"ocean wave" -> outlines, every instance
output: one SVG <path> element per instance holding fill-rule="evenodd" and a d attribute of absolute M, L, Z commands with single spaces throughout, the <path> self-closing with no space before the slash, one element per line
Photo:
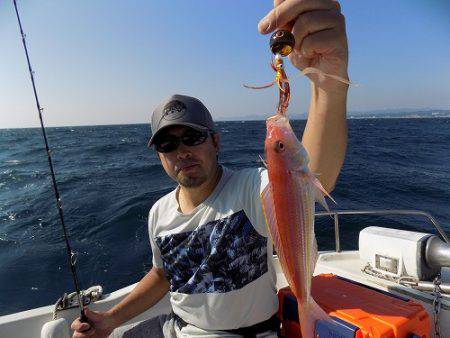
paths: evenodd
<path fill-rule="evenodd" d="M 148 135 L 148 125 L 49 128 L 49 137 L 54 154 L 55 169 L 72 246 L 79 254 L 79 268 L 85 285 L 101 283 L 109 292 L 138 280 L 150 266 L 150 253 L 147 230 L 148 211 L 155 201 L 174 188 L 174 183 L 165 173 L 154 151 L 149 151 L 145 146 Z M 381 121 L 377 120 L 350 120 L 347 158 L 333 194 L 339 205 L 329 205 L 333 209 L 427 209 L 449 230 L 450 212 L 447 202 L 450 198 L 450 119 L 426 120 Z M 0 164 L 0 278 L 13 278 L 25 286 L 18 291 L 12 291 L 0 300 L 0 312 L 6 313 L 36 306 L 30 300 L 35 292 L 39 292 L 41 305 L 53 303 L 58 296 L 49 285 L 49 281 L 60 280 L 67 272 L 64 242 L 52 190 L 45 153 L 41 148 L 42 138 L 38 130 L 11 130 L 0 132 L 0 145 L 8 145 L 8 149 L 2 150 Z M 220 162 L 233 169 L 263 166 L 258 157 L 264 153 L 265 121 L 250 121 L 238 122 L 221 122 L 217 125 L 223 133 Z M 405 220 L 357 218 L 353 219 L 343 217 L 341 244 L 346 248 L 356 243 L 360 228 L 371 224 L 403 227 L 410 226 L 428 231 L 428 225 L 421 220 Z M 319 248 L 334 248 L 333 221 L 328 219 L 317 223 Z M 300 136 L 305 122 L 293 121 L 293 129 Z M 70 283 L 70 275 L 60 283 Z"/>
<path fill-rule="evenodd" d="M 21 163 L 21 161 L 19 160 L 7 160 L 3 163 L 16 165 Z"/>

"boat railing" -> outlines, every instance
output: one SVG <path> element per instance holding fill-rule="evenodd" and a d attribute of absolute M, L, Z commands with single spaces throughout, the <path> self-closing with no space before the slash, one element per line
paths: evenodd
<path fill-rule="evenodd" d="M 434 227 L 446 243 L 450 243 L 449 239 L 437 220 L 433 216 L 427 212 L 422 211 L 418 210 L 410 210 L 395 209 L 391 210 L 342 210 L 318 212 L 314 214 L 317 217 L 329 216 L 333 217 L 334 221 L 335 245 L 335 252 L 341 252 L 340 237 L 340 233 L 339 216 L 371 215 L 372 216 L 388 216 L 392 215 L 413 216 L 421 216 L 426 218 Z"/>

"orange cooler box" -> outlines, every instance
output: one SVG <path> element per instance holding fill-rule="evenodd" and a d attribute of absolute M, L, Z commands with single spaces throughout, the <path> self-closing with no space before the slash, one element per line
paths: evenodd
<path fill-rule="evenodd" d="M 328 328 L 328 323 L 319 321 L 316 325 L 316 337 L 324 338 L 331 337 L 380 338 L 428 338 L 430 333 L 430 320 L 427 312 L 421 305 L 402 297 L 391 295 L 331 274 L 323 274 L 313 278 L 312 289 L 312 294 L 317 303 L 331 316 L 336 318 L 336 325 L 332 328 Z M 296 337 L 301 337 L 296 300 L 288 287 L 279 290 L 278 296 L 280 301 L 279 314 L 282 324 L 282 335 L 287 338 Z"/>

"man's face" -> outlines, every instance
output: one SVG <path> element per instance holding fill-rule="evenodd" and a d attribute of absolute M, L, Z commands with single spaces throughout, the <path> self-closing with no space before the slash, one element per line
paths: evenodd
<path fill-rule="evenodd" d="M 212 135 L 208 133 L 207 139 L 203 143 L 193 146 L 186 146 L 182 141 L 176 150 L 164 153 L 158 152 L 160 159 L 165 170 L 168 175 L 182 186 L 187 187 L 198 187 L 213 177 L 216 171 L 217 165 L 217 156 L 219 140 L 219 134 Z M 196 132 L 192 128 L 184 126 L 176 126 L 168 128 L 161 132 L 162 134 L 158 136 L 158 140 L 173 137 L 180 137 L 184 135 L 188 135 Z"/>

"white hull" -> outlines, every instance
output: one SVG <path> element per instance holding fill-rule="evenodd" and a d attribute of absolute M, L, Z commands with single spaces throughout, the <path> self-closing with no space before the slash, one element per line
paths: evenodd
<path fill-rule="evenodd" d="M 373 277 L 365 275 L 361 272 L 358 251 L 346 251 L 341 253 L 331 252 L 320 252 L 319 259 L 316 267 L 315 274 L 328 273 L 332 273 L 381 290 L 413 299 L 423 305 L 429 313 L 431 320 L 433 317 L 432 306 L 433 300 L 433 296 L 428 293 L 415 290 L 392 282 L 386 281 L 382 282 Z M 44 324 L 52 320 L 54 306 L 52 305 L 0 317 L 0 337 L 29 338 L 37 338 L 41 337 L 41 329 Z M 105 295 L 103 299 L 90 305 L 91 310 L 105 311 L 119 302 L 133 289 L 135 285 L 131 285 L 109 294 Z M 169 313 L 171 309 L 168 297 L 164 297 L 159 303 L 149 310 L 127 323 L 128 324 L 136 323 L 156 316 L 165 313 Z M 450 299 L 444 298 L 442 302 L 442 308 L 440 314 L 441 332 L 445 332 L 450 333 Z M 78 308 L 58 312 L 58 318 L 65 318 L 69 324 L 79 315 Z M 276 258 L 274 258 L 276 269 L 277 267 L 277 286 L 280 288 L 287 285 L 286 281 Z"/>
<path fill-rule="evenodd" d="M 416 290 L 406 285 L 368 275 L 362 272 L 361 267 L 364 263 L 360 258 L 360 251 L 348 251 L 338 252 L 331 251 L 327 252 L 320 252 L 314 274 L 331 273 L 368 286 L 380 290 L 411 299 L 422 304 L 429 314 L 432 330 L 429 337 L 435 337 L 434 324 L 433 302 L 434 298 L 433 293 Z M 53 320 L 54 305 L 42 307 L 0 317 L 0 338 L 36 338 L 41 337 L 41 330 L 44 324 Z M 89 305 L 90 309 L 94 310 L 105 311 L 121 301 L 134 288 L 135 284 L 103 296 L 102 299 Z M 126 324 L 127 328 L 123 327 L 120 331 L 126 330 L 131 325 L 171 311 L 170 303 L 167 295 L 156 305 Z M 450 297 L 443 295 L 439 317 L 441 337 L 450 337 Z M 68 326 L 79 314 L 78 307 L 57 312 L 57 318 L 65 318 Z M 288 285 L 276 257 L 274 257 L 274 263 L 277 273 L 277 287 L 281 288 Z M 450 283 L 450 269 L 442 268 L 442 283 Z M 53 338 L 59 337 L 63 338 L 64 334 Z M 116 331 L 116 336 L 121 336 Z M 337 235 L 337 247 L 339 246 Z"/>

